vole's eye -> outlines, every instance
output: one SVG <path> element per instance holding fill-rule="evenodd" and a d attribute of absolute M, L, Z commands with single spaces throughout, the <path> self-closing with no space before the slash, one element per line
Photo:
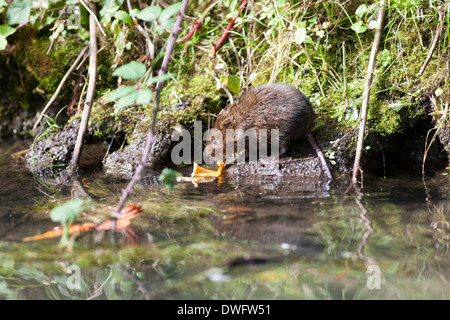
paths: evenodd
<path fill-rule="evenodd" d="M 223 126 L 224 128 L 228 128 L 232 123 L 232 119 L 230 118 L 227 119 L 223 121 Z"/>

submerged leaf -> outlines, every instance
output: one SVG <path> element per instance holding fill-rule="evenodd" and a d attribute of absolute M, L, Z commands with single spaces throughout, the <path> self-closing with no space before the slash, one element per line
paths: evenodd
<path fill-rule="evenodd" d="M 115 229 L 123 229 L 127 228 L 130 224 L 130 220 L 139 214 L 143 212 L 140 206 L 134 205 L 129 205 L 121 211 L 121 216 L 115 220 Z M 89 231 L 94 228 L 97 230 L 111 230 L 114 223 L 112 219 L 108 219 L 97 226 L 92 222 L 88 222 L 83 224 L 71 224 L 71 225 L 68 231 L 69 234 L 78 234 Z M 32 241 L 48 239 L 59 237 L 63 236 L 64 232 L 63 228 L 60 226 L 56 226 L 55 228 L 42 234 L 37 235 L 23 238 L 22 241 Z"/>

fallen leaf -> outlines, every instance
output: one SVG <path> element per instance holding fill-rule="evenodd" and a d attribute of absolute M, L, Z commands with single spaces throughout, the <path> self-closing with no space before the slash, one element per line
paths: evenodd
<path fill-rule="evenodd" d="M 111 230 L 114 222 L 112 218 L 109 218 L 96 226 L 93 222 L 89 222 L 82 224 L 72 224 L 69 229 L 69 234 L 78 234 L 89 231 L 94 228 L 97 230 Z M 134 205 L 129 205 L 121 211 L 121 217 L 116 219 L 116 229 L 123 229 L 127 228 L 130 224 L 130 220 L 139 214 L 143 212 L 140 206 Z M 49 239 L 62 236 L 63 231 L 61 226 L 56 226 L 53 230 L 37 235 L 23 238 L 24 242 L 31 241 Z"/>
<path fill-rule="evenodd" d="M 204 168 L 200 166 L 196 163 L 194 161 L 193 171 L 191 175 L 191 177 L 181 177 L 182 182 L 183 181 L 188 181 L 194 183 L 196 186 L 198 183 L 202 183 L 214 181 L 216 178 L 220 178 L 221 176 L 224 165 L 223 161 L 218 161 L 217 163 L 219 167 L 218 170 L 209 170 Z"/>

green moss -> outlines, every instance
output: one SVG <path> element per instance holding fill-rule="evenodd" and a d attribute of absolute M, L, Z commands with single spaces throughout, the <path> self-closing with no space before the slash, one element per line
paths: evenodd
<path fill-rule="evenodd" d="M 48 54 L 47 53 L 50 44 L 48 39 L 44 36 L 34 38 L 30 41 L 21 41 L 21 51 L 23 55 L 21 58 L 21 64 L 25 66 L 26 70 L 38 80 L 38 87 L 49 94 L 53 94 L 64 75 L 70 67 L 76 57 L 85 45 L 76 37 L 70 35 L 65 38 L 59 38 L 55 40 Z M 59 97 L 63 97 L 70 94 L 69 86 L 66 85 L 64 90 L 60 93 Z"/>

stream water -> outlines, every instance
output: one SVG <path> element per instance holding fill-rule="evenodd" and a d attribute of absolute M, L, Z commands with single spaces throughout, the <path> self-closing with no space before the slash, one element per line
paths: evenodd
<path fill-rule="evenodd" d="M 405 178 L 373 179 L 366 181 L 359 194 L 344 194 L 345 184 L 328 185 L 320 183 L 306 184 L 298 179 L 231 179 L 202 184 L 197 187 L 188 183 L 181 184 L 177 190 L 170 190 L 148 178 L 139 183 L 129 203 L 140 204 L 144 212 L 132 220 L 129 228 L 114 234 L 110 231 L 89 232 L 75 238 L 71 249 L 61 250 L 58 238 L 24 243 L 22 238 L 49 231 L 56 225 L 49 217 L 50 208 L 77 195 L 77 188 L 52 186 L 49 179 L 33 177 L 21 160 L 12 158 L 12 154 L 28 147 L 28 142 L 12 141 L 0 145 L 0 298 L 7 299 L 449 299 L 450 265 L 449 253 L 450 213 L 448 171 L 440 172 L 432 178 Z M 93 209 L 78 218 L 82 220 L 105 217 L 112 211 L 126 182 L 106 179 L 99 173 L 83 174 L 85 190 L 93 197 Z"/>

